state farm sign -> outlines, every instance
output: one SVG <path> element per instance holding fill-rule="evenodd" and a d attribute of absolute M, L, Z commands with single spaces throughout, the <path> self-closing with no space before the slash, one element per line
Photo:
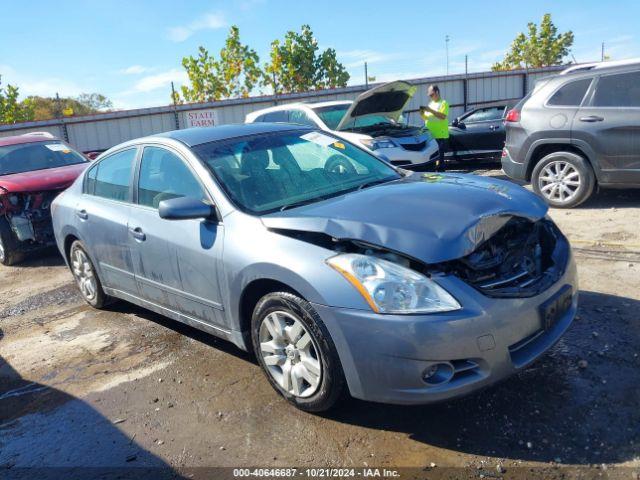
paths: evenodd
<path fill-rule="evenodd" d="M 197 110 L 185 112 L 184 116 L 186 128 L 197 127 L 211 127 L 217 124 L 217 112 L 213 109 L 206 110 Z"/>

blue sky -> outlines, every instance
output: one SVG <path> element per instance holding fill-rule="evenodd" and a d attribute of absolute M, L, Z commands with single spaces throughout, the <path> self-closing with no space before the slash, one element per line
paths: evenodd
<path fill-rule="evenodd" d="M 119 109 L 169 104 L 171 79 L 179 85 L 187 80 L 180 63 L 183 56 L 195 53 L 200 44 L 215 53 L 222 47 L 229 25 L 239 25 L 242 40 L 258 51 L 262 61 L 267 61 L 270 42 L 304 23 L 310 24 L 322 48 L 333 47 L 352 75 L 351 84 L 364 83 L 363 62 L 369 62 L 369 73 L 380 81 L 443 74 L 446 69 L 444 35 L 449 35 L 450 73 L 464 72 L 464 54 L 469 55 L 469 71 L 488 70 L 493 62 L 500 59 L 517 33 L 524 30 L 528 21 L 538 21 L 548 11 L 561 31 L 573 30 L 575 37 L 573 56 L 580 62 L 600 59 L 601 42 L 605 42 L 606 52 L 613 60 L 640 56 L 640 34 L 637 27 L 640 16 L 640 3 L 634 0 L 613 2 L 593 1 L 442 1 L 329 1 L 239 0 L 235 1 L 117 0 L 54 1 L 34 0 L 24 1 L 2 0 L 2 20 L 0 24 L 0 72 L 3 82 L 19 85 L 22 94 L 74 96 L 82 92 L 99 92 L 108 96 Z"/>

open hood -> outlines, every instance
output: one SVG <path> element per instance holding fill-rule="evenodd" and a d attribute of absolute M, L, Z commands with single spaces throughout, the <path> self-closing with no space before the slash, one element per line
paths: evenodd
<path fill-rule="evenodd" d="M 544 217 L 548 208 L 542 199 L 521 187 L 509 182 L 472 175 L 450 174 L 414 174 L 408 177 L 297 208 L 263 216 L 262 221 L 269 229 L 323 233 L 340 240 L 356 240 L 388 249 L 428 264 L 433 264 L 460 258 L 472 252 L 483 242 L 492 236 L 514 216 L 536 221 Z"/>
<path fill-rule="evenodd" d="M 358 96 L 349 108 L 335 130 L 341 130 L 353 123 L 354 119 L 371 115 L 382 115 L 393 120 L 398 121 L 405 107 L 416 91 L 416 87 L 404 81 L 394 81 L 376 87 L 369 90 Z"/>

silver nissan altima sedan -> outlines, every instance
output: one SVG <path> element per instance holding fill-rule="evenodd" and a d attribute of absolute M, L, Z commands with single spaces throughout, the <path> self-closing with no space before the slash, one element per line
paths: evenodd
<path fill-rule="evenodd" d="M 473 175 L 413 173 L 397 169 L 376 156 L 328 132 L 290 125 L 261 123 L 175 131 L 126 142 L 102 154 L 52 206 L 55 238 L 87 303 L 100 309 L 116 298 L 131 302 L 231 341 L 243 349 L 253 351 L 274 389 L 302 410 L 321 411 L 332 407 L 345 387 L 354 398 L 402 404 L 430 403 L 463 395 L 496 382 L 529 365 L 556 342 L 571 324 L 577 309 L 577 274 L 568 241 L 546 214 L 548 209 L 541 199 L 515 184 Z"/>

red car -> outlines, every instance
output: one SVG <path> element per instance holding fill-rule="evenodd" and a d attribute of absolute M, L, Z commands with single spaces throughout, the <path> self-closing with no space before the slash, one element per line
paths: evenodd
<path fill-rule="evenodd" d="M 89 164 L 87 159 L 64 142 L 49 135 L 37 134 L 24 135 L 0 138 L 0 264 L 11 265 L 19 261 L 25 253 L 55 244 L 51 221 L 50 205 L 53 199 L 62 191 L 68 187 Z"/>

